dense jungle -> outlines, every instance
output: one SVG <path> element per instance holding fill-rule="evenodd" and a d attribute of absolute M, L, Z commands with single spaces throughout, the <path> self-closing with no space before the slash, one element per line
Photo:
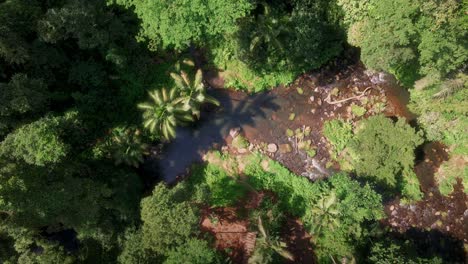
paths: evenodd
<path fill-rule="evenodd" d="M 41 264 L 104 263 L 139 264 L 282 263 L 466 263 L 468 254 L 468 0 L 11 0 L 0 0 L 0 263 Z"/>

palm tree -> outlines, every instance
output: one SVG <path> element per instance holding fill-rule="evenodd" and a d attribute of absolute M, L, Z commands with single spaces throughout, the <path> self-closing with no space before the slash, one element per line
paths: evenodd
<path fill-rule="evenodd" d="M 143 162 L 143 157 L 146 152 L 148 146 L 142 142 L 140 130 L 134 128 L 118 127 L 113 130 L 111 136 L 111 146 L 112 155 L 117 165 L 122 163 L 126 164 L 130 166 L 138 167 L 139 163 Z"/>
<path fill-rule="evenodd" d="M 193 81 L 190 80 L 187 74 L 183 71 L 179 74 L 171 73 L 171 77 L 174 79 L 176 86 L 179 90 L 181 97 L 180 102 L 182 105 L 184 111 L 189 111 L 198 118 L 200 117 L 200 106 L 205 103 L 211 103 L 219 107 L 219 102 L 214 98 L 208 95 L 206 91 L 205 87 L 202 82 L 202 71 L 198 70 Z"/>
<path fill-rule="evenodd" d="M 170 140 L 171 138 L 175 138 L 176 134 L 175 129 L 177 125 L 186 122 L 193 121 L 192 115 L 186 111 L 180 103 L 181 99 L 177 89 L 171 89 L 169 92 L 165 87 L 161 90 L 156 90 L 148 93 L 153 101 L 146 103 L 142 103 L 137 106 L 143 110 L 144 127 L 152 133 L 161 134 L 165 139 Z"/>
<path fill-rule="evenodd" d="M 294 262 L 294 257 L 286 248 L 286 244 L 280 241 L 277 237 L 270 237 L 264 228 L 260 215 L 258 218 L 258 228 L 260 232 L 261 236 L 257 237 L 256 243 L 255 250 L 250 258 L 249 257 L 248 263 L 250 264 L 265 263 L 269 263 L 270 261 L 272 251 L 289 260 Z"/>
<path fill-rule="evenodd" d="M 286 26 L 287 22 L 286 17 L 282 17 L 277 14 L 272 14 L 270 6 L 266 3 L 263 3 L 264 10 L 263 14 L 259 14 L 256 19 L 255 24 L 255 29 L 252 33 L 253 37 L 250 43 L 250 52 L 252 52 L 257 48 L 262 45 L 271 45 L 277 52 L 282 53 L 285 51 L 284 45 L 282 43 L 280 39 L 281 35 L 287 32 Z"/>
<path fill-rule="evenodd" d="M 323 227 L 328 228 L 332 230 L 338 226 L 339 226 L 339 221 L 338 219 L 339 215 L 339 211 L 336 209 L 337 205 L 337 200 L 336 193 L 333 191 L 328 195 L 321 198 L 312 210 L 312 216 L 314 224 L 312 232 L 317 235 L 320 235 Z"/>

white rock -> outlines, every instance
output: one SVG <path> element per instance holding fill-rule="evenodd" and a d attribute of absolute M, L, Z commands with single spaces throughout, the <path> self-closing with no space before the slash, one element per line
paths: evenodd
<path fill-rule="evenodd" d="M 276 153 L 278 150 L 278 146 L 275 144 L 272 143 L 267 146 L 267 151 L 271 153 Z"/>
<path fill-rule="evenodd" d="M 233 139 L 238 136 L 240 132 L 240 128 L 232 128 L 231 130 L 230 128 L 229 134 Z"/>

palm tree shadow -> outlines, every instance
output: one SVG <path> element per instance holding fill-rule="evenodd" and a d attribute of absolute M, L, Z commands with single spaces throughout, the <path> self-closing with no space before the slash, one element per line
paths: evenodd
<path fill-rule="evenodd" d="M 151 174 L 148 176 L 157 177 L 167 183 L 174 183 L 178 176 L 184 175 L 187 171 L 191 164 L 202 162 L 202 157 L 208 150 L 213 149 L 215 145 L 223 145 L 227 136 L 232 128 L 256 127 L 259 121 L 264 121 L 269 118 L 272 114 L 280 109 L 280 105 L 276 102 L 277 96 L 268 92 L 248 96 L 243 93 L 238 93 L 233 91 L 218 89 L 213 89 L 208 93 L 220 101 L 221 107 L 208 107 L 203 109 L 200 120 L 190 126 L 180 127 L 177 130 L 177 137 L 171 142 L 165 145 L 161 154 L 151 156 L 145 161 L 144 168 L 145 174 Z"/>

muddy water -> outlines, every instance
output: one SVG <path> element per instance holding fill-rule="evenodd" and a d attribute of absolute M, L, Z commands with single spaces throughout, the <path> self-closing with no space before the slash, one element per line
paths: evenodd
<path fill-rule="evenodd" d="M 184 175 L 191 164 L 202 161 L 203 154 L 214 147 L 218 147 L 224 144 L 228 138 L 230 129 L 240 128 L 244 136 L 253 144 L 260 146 L 274 144 L 279 147 L 279 151 L 267 154 L 297 174 L 313 179 L 325 177 L 329 175 L 333 169 L 339 169 L 338 165 L 331 162 L 328 151 L 328 144 L 321 131 L 324 121 L 339 117 L 355 121 L 375 113 L 371 112 L 371 108 L 376 102 L 387 101 L 387 106 L 384 113 L 389 116 L 401 116 L 412 118 L 404 103 L 407 92 L 388 77 L 367 73 L 362 65 L 357 64 L 338 68 L 334 70 L 329 68 L 300 76 L 295 82 L 287 87 L 278 87 L 268 92 L 253 95 L 226 89 L 213 89 L 209 92 L 221 102 L 221 107 L 204 109 L 201 120 L 192 126 L 179 128 L 177 132 L 177 138 L 165 146 L 163 150 L 152 156 L 148 159 L 145 165 L 151 172 L 159 171 L 161 179 L 169 183 L 174 182 L 178 176 Z M 310 126 L 311 132 L 304 140 L 310 140 L 312 148 L 316 150 L 316 155 L 310 158 L 305 151 L 298 149 L 298 141 L 295 137 L 288 136 L 286 130 L 303 129 Z M 372 87 L 365 97 L 375 99 L 371 103 L 358 100 L 352 100 L 338 104 L 329 104 L 326 99 L 334 88 L 340 91 L 329 98 L 332 102 L 355 96 L 362 92 L 368 87 Z M 351 113 L 350 108 L 351 104 L 361 105 L 370 111 L 363 116 L 358 117 Z M 209 83 L 220 83 L 217 79 L 208 80 Z"/>

